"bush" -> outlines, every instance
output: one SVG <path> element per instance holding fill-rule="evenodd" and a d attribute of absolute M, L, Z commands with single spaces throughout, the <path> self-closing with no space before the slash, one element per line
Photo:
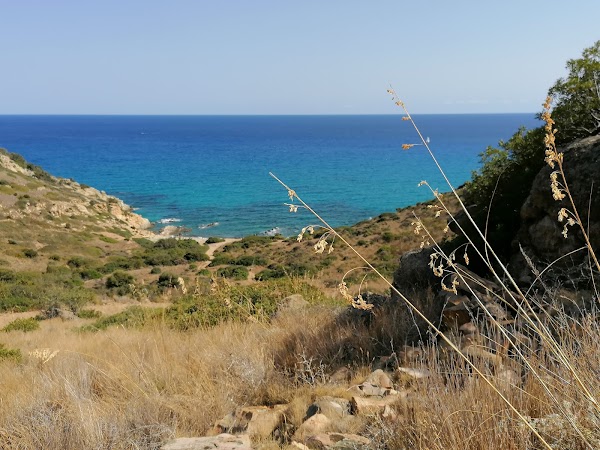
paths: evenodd
<path fill-rule="evenodd" d="M 34 258 L 38 256 L 38 252 L 36 250 L 32 249 L 25 249 L 23 252 L 24 256 L 28 258 Z"/>
<path fill-rule="evenodd" d="M 116 290 L 119 295 L 126 295 L 131 291 L 130 287 L 134 282 L 134 277 L 127 273 L 120 271 L 115 271 L 112 275 L 108 277 L 105 284 L 107 289 Z"/>
<path fill-rule="evenodd" d="M 216 275 L 220 277 L 232 279 L 237 280 L 247 280 L 249 272 L 247 268 L 243 266 L 231 266 L 229 267 L 225 267 L 217 270 Z"/>
<path fill-rule="evenodd" d="M 159 267 L 155 267 L 157 266 L 151 268 L 153 269 L 150 270 L 150 274 L 160 274 L 162 271 L 163 270 Z"/>
<path fill-rule="evenodd" d="M 138 328 L 144 326 L 150 321 L 160 319 L 163 315 L 165 311 L 161 308 L 145 308 L 138 306 L 132 306 L 119 313 L 101 318 L 92 324 L 85 326 L 80 329 L 82 331 L 91 331 L 93 332 L 106 329 L 110 326 L 115 325 L 123 326 L 129 328 Z"/>
<path fill-rule="evenodd" d="M 162 288 L 175 288 L 179 286 L 179 283 L 178 278 L 176 275 L 166 272 L 160 275 L 157 282 L 157 285 Z"/>
<path fill-rule="evenodd" d="M 9 349 L 4 346 L 4 344 L 0 344 L 0 361 L 7 360 L 12 360 L 16 362 L 20 362 L 22 359 L 22 355 L 20 350 L 16 349 Z"/>
<path fill-rule="evenodd" d="M 16 331 L 29 332 L 37 330 L 40 326 L 39 321 L 34 318 L 20 318 L 22 319 L 17 319 L 11 322 L 1 330 L 5 332 Z"/>
<path fill-rule="evenodd" d="M 77 317 L 84 319 L 96 319 L 101 317 L 102 313 L 96 310 L 90 309 L 84 309 L 80 310 L 76 313 Z"/>
<path fill-rule="evenodd" d="M 261 271 L 255 275 L 255 279 L 258 280 L 265 281 L 270 279 L 274 279 L 286 277 L 287 273 L 283 266 L 277 265 L 272 266 L 268 266 L 270 267 Z"/>
<path fill-rule="evenodd" d="M 205 244 L 209 244 L 220 243 L 225 242 L 225 239 L 218 237 L 209 237 L 205 242 Z"/>

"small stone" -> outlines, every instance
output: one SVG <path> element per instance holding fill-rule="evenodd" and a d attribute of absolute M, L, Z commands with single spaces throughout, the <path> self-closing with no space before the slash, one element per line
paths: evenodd
<path fill-rule="evenodd" d="M 367 378 L 364 383 L 373 385 L 378 386 L 382 388 L 389 389 L 393 388 L 392 382 L 389 376 L 382 370 L 378 369 L 371 373 Z"/>
<path fill-rule="evenodd" d="M 250 438 L 248 435 L 244 435 L 219 434 L 219 435 L 210 437 L 178 438 L 160 448 L 163 450 L 204 450 L 208 449 L 219 450 L 252 450 Z"/>
<path fill-rule="evenodd" d="M 334 372 L 329 378 L 330 383 L 338 384 L 349 383 L 352 378 L 352 371 L 347 367 L 342 367 Z"/>
<path fill-rule="evenodd" d="M 370 448 L 371 442 L 369 439 L 355 434 L 331 433 L 321 433 L 307 438 L 306 445 L 309 449 L 324 450 L 328 449 L 351 450 L 366 450 Z"/>
<path fill-rule="evenodd" d="M 352 394 L 360 396 L 369 396 L 367 397 L 376 396 L 384 396 L 388 390 L 384 388 L 368 383 L 363 383 L 363 384 L 352 386 L 349 390 Z"/>
<path fill-rule="evenodd" d="M 475 359 L 483 360 L 495 366 L 500 366 L 502 363 L 502 357 L 496 354 L 487 351 L 477 346 L 469 344 L 462 348 L 462 351 L 467 355 Z"/>
<path fill-rule="evenodd" d="M 479 330 L 477 326 L 471 322 L 468 322 L 460 326 L 459 331 L 466 335 L 472 334 L 476 334 L 480 331 Z"/>
<path fill-rule="evenodd" d="M 415 380 L 427 378 L 431 376 L 431 372 L 426 369 L 421 369 L 404 367 L 400 367 L 397 369 L 401 374 L 401 376 L 407 377 L 411 378 Z"/>

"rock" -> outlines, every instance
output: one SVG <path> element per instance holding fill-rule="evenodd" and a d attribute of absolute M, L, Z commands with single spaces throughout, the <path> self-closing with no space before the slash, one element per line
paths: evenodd
<path fill-rule="evenodd" d="M 309 304 L 303 297 L 301 294 L 293 294 L 283 299 L 279 305 L 279 309 L 291 309 L 295 310 L 304 308 L 308 306 Z"/>
<path fill-rule="evenodd" d="M 392 406 L 407 398 L 407 393 L 405 392 L 394 391 L 394 395 L 388 395 L 382 398 L 370 397 L 362 397 L 358 396 L 352 397 L 350 402 L 352 414 L 359 415 L 378 414 L 384 412 L 386 406 Z"/>
<path fill-rule="evenodd" d="M 414 380 L 418 380 L 427 378 L 431 376 L 431 372 L 426 369 L 421 369 L 405 367 L 400 367 L 397 369 L 399 373 L 400 371 L 400 376 L 404 378 L 409 378 Z"/>
<path fill-rule="evenodd" d="M 364 437 L 354 434 L 330 433 L 320 433 L 306 439 L 305 444 L 309 449 L 324 450 L 328 449 L 351 450 L 366 450 L 371 448 L 371 441 Z"/>
<path fill-rule="evenodd" d="M 293 435 L 293 439 L 297 441 L 304 441 L 307 437 L 326 432 L 330 430 L 333 424 L 333 423 L 327 416 L 323 414 L 318 413 L 305 420 L 300 426 Z"/>
<path fill-rule="evenodd" d="M 178 438 L 160 448 L 163 450 L 205 450 L 209 449 L 218 450 L 252 450 L 250 438 L 248 435 L 239 435 L 235 436 L 230 434 L 220 434 L 216 436 L 189 438 Z"/>
<path fill-rule="evenodd" d="M 405 364 L 413 363 L 417 361 L 421 361 L 426 355 L 424 350 L 422 347 L 404 346 L 403 349 L 399 353 L 401 363 L 407 365 Z"/>
<path fill-rule="evenodd" d="M 360 396 L 384 396 L 390 389 L 383 388 L 369 383 L 363 383 L 359 385 L 353 386 L 349 389 L 352 394 Z"/>
<path fill-rule="evenodd" d="M 340 384 L 349 383 L 352 378 L 352 371 L 347 367 L 342 367 L 335 371 L 329 378 L 329 383 Z"/>
<path fill-rule="evenodd" d="M 502 369 L 496 376 L 498 384 L 504 387 L 520 387 L 521 383 L 521 378 L 514 370 L 510 369 Z"/>
<path fill-rule="evenodd" d="M 215 424 L 212 433 L 217 434 L 226 432 L 239 433 L 244 432 L 253 437 L 267 438 L 271 436 L 276 429 L 283 423 L 285 416 L 285 412 L 287 409 L 287 405 L 276 405 L 271 407 L 263 406 L 238 407 L 233 414 L 229 414 Z"/>
<path fill-rule="evenodd" d="M 533 181 L 529 194 L 520 211 L 521 226 L 515 238 L 513 247 L 517 249 L 512 256 L 509 267 L 514 267 L 518 278 L 526 279 L 531 272 L 518 248 L 517 242 L 523 247 L 527 255 L 535 262 L 545 263 L 555 261 L 551 270 L 555 270 L 564 273 L 567 269 L 577 273 L 582 269 L 586 271 L 587 252 L 576 252 L 568 258 L 558 259 L 571 251 L 585 245 L 582 234 L 578 226 L 568 227 L 567 238 L 563 237 L 562 233 L 565 222 L 558 222 L 558 213 L 561 208 L 572 209 L 567 200 L 557 201 L 553 199 L 550 184 L 550 173 L 554 170 L 545 165 Z M 564 152 L 564 168 L 569 187 L 582 220 L 589 232 L 589 237 L 593 248 L 600 248 L 600 183 L 592 183 L 592 180 L 597 180 L 600 172 L 600 136 L 593 136 L 575 142 L 560 151 Z"/>
<path fill-rule="evenodd" d="M 471 308 L 468 307 L 466 303 L 460 303 L 460 304 L 453 306 L 445 308 L 442 315 L 443 319 L 442 321 L 445 327 L 449 329 L 457 329 L 468 322 L 470 322 L 472 318 L 472 313 Z"/>
<path fill-rule="evenodd" d="M 392 389 L 393 385 L 391 379 L 383 370 L 379 369 L 371 373 L 367 378 L 363 384 L 369 384 L 380 387 L 386 389 Z"/>
<path fill-rule="evenodd" d="M 471 322 L 467 322 L 459 327 L 459 331 L 466 335 L 476 334 L 480 332 L 477 326 Z"/>
<path fill-rule="evenodd" d="M 462 348 L 463 353 L 469 356 L 473 359 L 487 362 L 493 365 L 498 367 L 502 365 L 502 357 L 496 354 L 490 352 L 476 345 L 468 344 Z"/>
<path fill-rule="evenodd" d="M 318 413 L 323 414 L 332 420 L 340 419 L 350 414 L 350 405 L 348 400 L 342 398 L 338 398 L 327 396 L 319 398 L 312 404 L 309 407 L 306 414 L 306 419 Z"/>
<path fill-rule="evenodd" d="M 433 251 L 432 247 L 404 253 L 400 258 L 399 265 L 394 274 L 393 285 L 402 293 L 410 298 L 413 294 L 431 287 L 439 285 L 439 278 L 436 277 L 428 265 L 430 261 L 430 256 Z M 392 298 L 398 295 L 392 291 Z"/>

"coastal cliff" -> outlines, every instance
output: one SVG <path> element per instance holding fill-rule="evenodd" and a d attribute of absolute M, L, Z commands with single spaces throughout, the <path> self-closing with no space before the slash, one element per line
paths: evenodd
<path fill-rule="evenodd" d="M 0 220 L 18 221 L 32 219 L 43 222 L 49 227 L 70 228 L 72 219 L 80 219 L 79 227 L 83 229 L 92 225 L 108 228 L 124 228 L 136 236 L 145 237 L 152 235 L 148 230 L 151 226 L 150 221 L 133 212 L 132 208 L 121 200 L 104 192 L 68 179 L 53 176 L 36 167 L 26 163 L 18 155 L 0 154 Z"/>

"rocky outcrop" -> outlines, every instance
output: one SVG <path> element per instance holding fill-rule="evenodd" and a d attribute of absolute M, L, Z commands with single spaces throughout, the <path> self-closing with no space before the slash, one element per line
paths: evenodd
<path fill-rule="evenodd" d="M 530 193 L 520 212 L 522 224 L 513 244 L 515 251 L 510 265 L 524 284 L 533 278 L 518 247 L 522 246 L 525 252 L 533 261 L 542 264 L 550 263 L 585 245 L 581 231 L 578 226 L 567 226 L 566 239 L 563 234 L 566 220 L 559 222 L 558 218 L 560 209 L 566 208 L 570 217 L 573 208 L 567 198 L 557 202 L 553 197 L 550 185 L 550 175 L 553 170 L 547 165 L 537 175 L 532 185 Z M 593 136 L 576 142 L 563 149 L 558 149 L 564 153 L 564 168 L 568 186 L 584 225 L 587 230 L 594 249 L 600 252 L 600 136 Z M 555 268 L 559 270 L 577 272 L 579 267 L 586 260 L 587 254 L 584 250 L 557 261 Z"/>
<path fill-rule="evenodd" d="M 30 217 L 48 221 L 48 224 L 60 224 L 60 219 L 86 218 L 97 224 L 103 224 L 108 228 L 126 229 L 136 236 L 150 236 L 146 230 L 151 227 L 150 221 L 133 212 L 132 208 L 119 199 L 104 192 L 78 183 L 72 180 L 55 177 L 45 173 L 42 178 L 38 178 L 35 172 L 18 164 L 8 156 L 0 153 L 0 177 L 2 184 L 10 190 L 14 187 L 14 194 L 5 193 L 0 196 L 0 210 L 5 219 L 18 220 Z"/>

